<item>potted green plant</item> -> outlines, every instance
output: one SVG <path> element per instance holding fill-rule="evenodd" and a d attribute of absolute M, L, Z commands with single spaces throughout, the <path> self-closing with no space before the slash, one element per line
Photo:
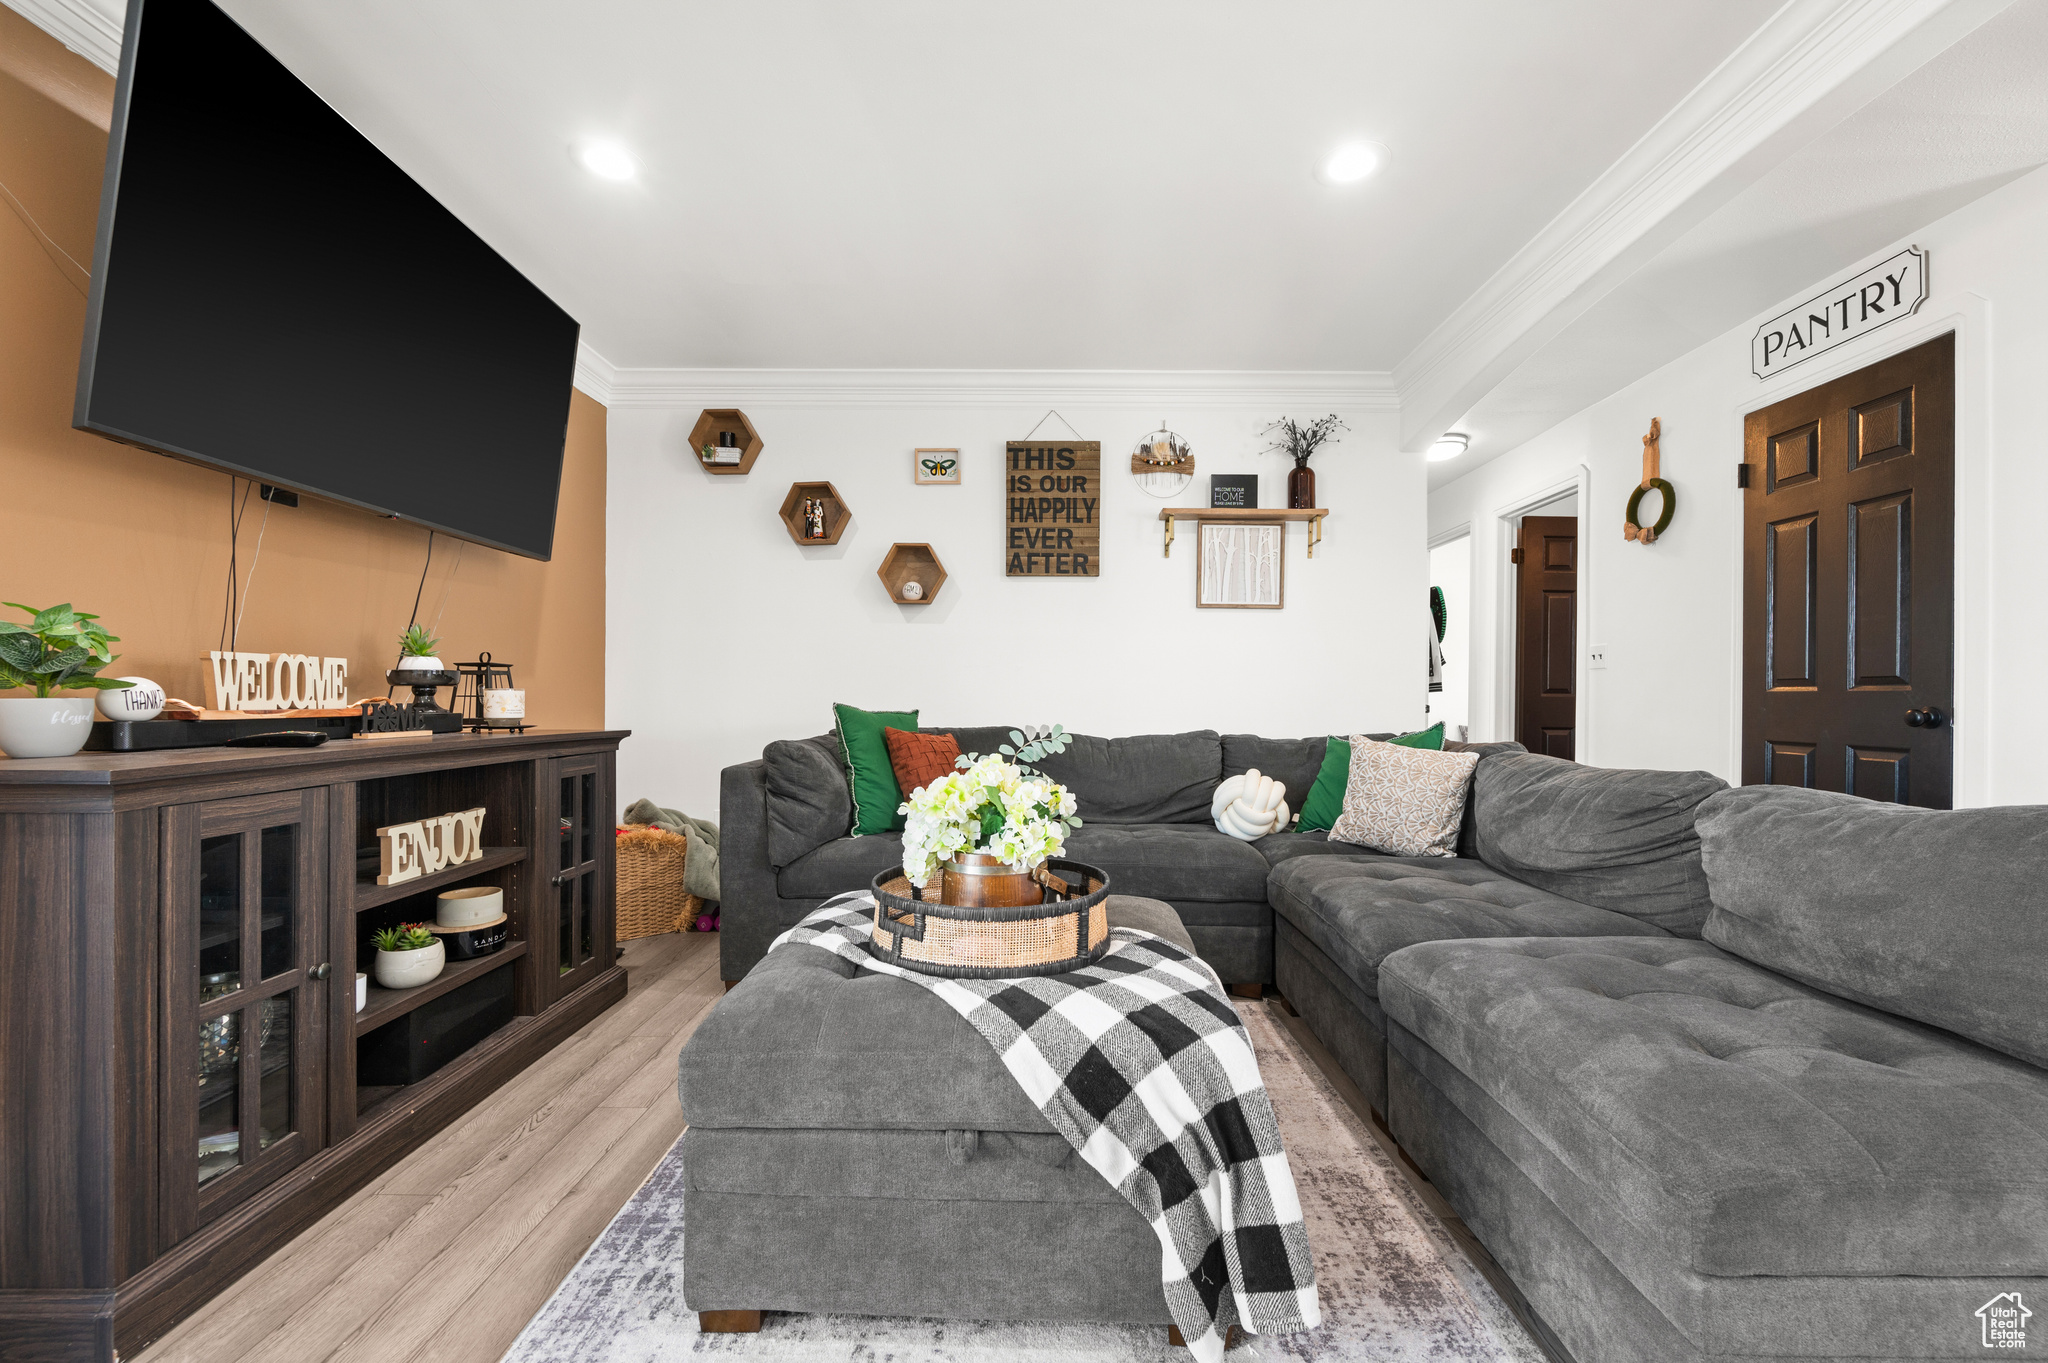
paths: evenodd
<path fill-rule="evenodd" d="M 79 751 L 89 735 L 98 691 L 130 688 L 130 680 L 100 678 L 96 674 L 115 659 L 107 645 L 119 640 L 98 623 L 98 616 L 76 612 L 69 603 L 39 610 L 14 603 L 5 604 L 32 617 L 27 626 L 0 620 L 0 688 L 33 688 L 34 696 L 0 698 L 0 749 L 13 758 L 67 756 Z M 57 691 L 87 691 L 83 697 L 52 695 Z"/>
<path fill-rule="evenodd" d="M 396 670 L 441 672 L 446 670 L 436 652 L 440 641 L 431 635 L 424 626 L 413 624 L 400 639 L 400 655 Z"/>
<path fill-rule="evenodd" d="M 412 988 L 429 983 L 441 973 L 445 965 L 445 950 L 439 938 L 423 923 L 402 923 L 376 932 L 372 938 L 377 951 L 374 971 L 379 985 L 388 989 Z"/>

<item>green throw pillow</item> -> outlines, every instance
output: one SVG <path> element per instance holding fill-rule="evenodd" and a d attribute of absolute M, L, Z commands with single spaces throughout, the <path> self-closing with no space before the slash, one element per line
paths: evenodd
<path fill-rule="evenodd" d="M 835 702 L 835 729 L 840 741 L 854 808 L 852 834 L 857 836 L 899 831 L 905 827 L 905 818 L 896 811 L 904 799 L 892 767 L 884 735 L 885 727 L 915 732 L 918 727 L 918 712 L 871 712 Z"/>
<path fill-rule="evenodd" d="M 1328 739 L 1325 757 L 1313 786 L 1302 803 L 1296 831 L 1330 830 L 1341 813 L 1346 789 L 1348 785 L 1351 744 L 1347 736 L 1333 736 Z M 1399 736 L 1386 741 L 1398 745 L 1430 750 L 1442 750 L 1445 725 L 1440 722 L 1427 729 Z"/>

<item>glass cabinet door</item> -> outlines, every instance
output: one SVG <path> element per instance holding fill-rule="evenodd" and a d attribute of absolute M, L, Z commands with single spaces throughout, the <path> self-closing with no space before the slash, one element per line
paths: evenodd
<path fill-rule="evenodd" d="M 170 808 L 165 814 L 166 921 L 164 1213 L 175 1242 L 321 1147 L 324 1135 L 322 1040 L 325 1014 L 325 790 L 311 790 Z"/>
<path fill-rule="evenodd" d="M 595 756 L 555 760 L 550 764 L 555 836 L 546 854 L 554 919 L 553 941 L 538 944 L 543 954 L 553 947 L 556 979 L 554 997 L 560 997 L 598 975 L 611 963 L 613 930 L 611 906 L 614 822 L 609 759 Z"/>

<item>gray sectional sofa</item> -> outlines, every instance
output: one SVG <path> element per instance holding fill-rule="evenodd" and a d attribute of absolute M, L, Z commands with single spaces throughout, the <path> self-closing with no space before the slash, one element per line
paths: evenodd
<path fill-rule="evenodd" d="M 1226 777 L 1255 768 L 1286 783 L 1291 806 L 1304 799 L 1323 761 L 1325 738 L 1286 740 L 1198 731 L 1109 739 L 1075 734 L 1070 748 L 1038 765 L 1075 792 L 1085 825 L 1068 843 L 1068 855 L 1109 871 L 1117 892 L 1162 900 L 1174 906 L 1204 956 L 1229 984 L 1273 983 L 1273 918 L 1266 881 L 1274 864 L 1302 854 L 1376 855 L 1326 841 L 1323 833 L 1279 833 L 1249 845 L 1217 832 L 1208 818 L 1213 789 Z M 737 981 L 763 957 L 774 938 L 831 895 L 867 887 L 875 874 L 901 862 L 898 835 L 848 836 L 853 808 L 838 739 L 830 735 L 769 743 L 759 760 L 724 769 L 721 792 L 721 975 Z M 922 731 L 952 733 L 965 753 L 997 752 L 1014 726 L 927 728 Z M 1480 753 L 1522 749 L 1508 744 L 1472 746 Z"/>
<path fill-rule="evenodd" d="M 1733 789 L 1706 773 L 1599 770 L 1496 745 L 1481 750 L 1456 858 L 1391 858 L 1300 833 L 1235 844 L 1206 827 L 1207 794 L 1223 776 L 1255 765 L 1305 793 L 1322 756 L 1323 741 L 1211 734 L 1083 741 L 1059 773 L 1082 799 L 1090 844 L 1072 852 L 1111 869 L 1118 891 L 1167 899 L 1182 913 L 1197 947 L 1232 981 L 1272 982 L 1360 1087 L 1404 1148 L 1510 1275 L 1553 1336 L 1582 1363 L 1967 1358 L 2016 1351 L 1983 1346 L 1986 1307 L 2048 1301 L 2048 807 L 1928 812 L 1782 786 Z M 725 974 L 745 969 L 771 938 L 833 890 L 888 864 L 895 839 L 820 839 L 777 862 L 837 818 L 835 806 L 798 831 L 788 753 L 806 745 L 837 774 L 836 744 L 772 745 L 763 762 L 727 770 Z M 1263 865 L 1263 898 L 1252 890 L 1255 857 Z"/>

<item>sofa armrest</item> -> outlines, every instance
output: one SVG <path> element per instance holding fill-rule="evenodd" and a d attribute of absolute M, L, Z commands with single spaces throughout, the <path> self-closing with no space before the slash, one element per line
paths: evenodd
<path fill-rule="evenodd" d="M 721 979 L 738 980 L 763 952 L 753 941 L 765 931 L 772 935 L 780 930 L 781 910 L 774 869 L 769 860 L 765 763 L 759 759 L 725 768 L 721 775 L 720 821 L 721 903 Z"/>

